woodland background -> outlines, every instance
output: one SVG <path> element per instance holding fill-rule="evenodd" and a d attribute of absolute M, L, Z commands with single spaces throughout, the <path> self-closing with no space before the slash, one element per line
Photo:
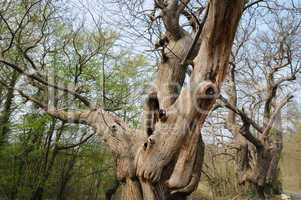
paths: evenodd
<path fill-rule="evenodd" d="M 0 45 L 1 57 L 11 60 L 21 65 L 29 65 L 33 68 L 38 66 L 41 71 L 46 72 L 48 80 L 65 85 L 103 105 L 105 109 L 113 112 L 134 127 L 138 127 L 146 91 L 156 71 L 159 53 L 154 47 L 162 31 L 160 26 L 149 22 L 148 9 L 152 2 L 128 1 L 108 1 L 20 0 L 12 1 L 0 0 Z M 79 103 L 67 94 L 57 93 L 50 88 L 45 90 L 43 85 L 29 86 L 30 80 L 0 63 L 0 200 L 28 199 L 89 200 L 104 199 L 116 190 L 119 184 L 115 176 L 115 161 L 110 152 L 92 130 L 82 125 L 70 125 L 52 117 L 45 113 L 37 106 L 20 95 L 16 90 L 21 90 L 40 100 L 52 99 L 52 103 L 73 110 Z M 259 120 L 262 115 L 262 103 L 265 96 L 269 67 L 280 62 L 281 58 L 290 61 L 276 77 L 284 77 L 278 99 L 290 93 L 296 97 L 283 109 L 281 123 L 284 130 L 284 148 L 281 158 L 279 176 L 284 191 L 301 192 L 301 147 L 300 74 L 300 38 L 301 11 L 300 2 L 286 1 L 265 1 L 251 8 L 245 13 L 236 37 L 230 64 L 235 66 L 236 81 L 239 107 L 243 107 L 250 115 Z M 233 138 L 231 133 L 226 129 L 227 112 L 225 108 L 217 109 L 210 114 L 204 133 L 206 146 L 206 154 L 201 183 L 194 195 L 210 199 L 228 199 L 238 194 L 252 197 L 253 193 L 249 190 L 243 191 L 237 186 L 234 152 L 229 147 Z M 224 86 L 224 93 L 227 97 L 229 81 Z M 15 32 L 12 44 L 10 36 L 11 32 Z"/>

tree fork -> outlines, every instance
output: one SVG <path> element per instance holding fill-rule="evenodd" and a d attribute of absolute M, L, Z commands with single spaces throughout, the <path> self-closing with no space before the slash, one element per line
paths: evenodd
<path fill-rule="evenodd" d="M 206 118 L 219 93 L 219 89 L 227 72 L 229 56 L 237 26 L 243 10 L 244 1 L 211 1 L 206 22 L 202 31 L 201 36 L 202 41 L 197 56 L 194 60 L 194 69 L 192 73 L 191 84 L 191 90 L 185 89 L 178 95 L 173 94 L 173 100 L 168 94 L 172 94 L 171 90 L 166 90 L 169 83 L 164 77 L 172 77 L 163 71 L 172 69 L 174 72 L 178 66 L 178 62 L 172 63 L 176 58 L 169 54 L 170 57 L 162 70 L 159 69 L 158 75 L 156 80 L 160 107 L 164 108 L 168 117 L 165 123 L 161 122 L 156 122 L 154 133 L 148 138 L 146 148 L 141 147 L 136 156 L 136 163 L 137 174 L 144 182 L 142 189 L 144 194 L 143 199 L 156 199 L 158 188 L 165 188 L 161 190 L 173 195 L 186 193 L 186 195 L 190 193 L 196 188 L 201 172 L 203 147 L 198 143 L 201 139 L 200 134 L 202 125 Z M 181 89 L 182 79 L 177 79 Z M 169 39 L 169 45 L 171 45 L 174 38 Z M 169 199 L 168 195 L 162 199 Z M 164 102 L 164 97 L 169 100 Z M 182 39 L 177 38 L 177 42 Z"/>

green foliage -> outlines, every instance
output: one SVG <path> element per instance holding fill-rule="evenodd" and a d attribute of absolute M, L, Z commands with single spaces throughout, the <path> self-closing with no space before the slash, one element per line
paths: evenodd
<path fill-rule="evenodd" d="M 0 2 L 1 13 L 15 30 L 24 16 L 23 25 L 18 31 L 12 45 L 5 54 L 5 58 L 32 73 L 36 67 L 41 77 L 54 84 L 69 88 L 86 97 L 94 104 L 99 105 L 121 117 L 131 125 L 137 128 L 140 117 L 140 110 L 143 100 L 141 96 L 149 73 L 147 60 L 144 56 L 133 53 L 129 50 L 123 51 L 115 47 L 119 38 L 118 34 L 110 30 L 88 28 L 79 26 L 76 21 L 68 19 L 65 7 L 57 1 L 39 1 L 27 11 L 36 1 L 13 1 L 7 8 L 5 2 Z M 0 124 L 9 128 L 9 139 L 6 145 L 0 145 L 0 199 L 6 200 L 41 199 L 53 199 L 92 200 L 105 199 L 105 194 L 115 181 L 115 163 L 112 155 L 95 136 L 82 143 L 94 131 L 84 126 L 66 124 L 47 115 L 34 104 L 28 102 L 16 93 L 13 94 L 12 112 L 8 112 L 8 122 Z M 48 88 L 36 82 L 31 82 L 23 78 L 18 81 L 15 87 L 46 105 L 52 104 L 63 110 L 67 109 L 78 110 L 85 109 L 81 103 L 72 96 L 60 91 Z M 9 46 L 10 40 L 10 32 L 4 23 L 0 23 L 1 44 L 0 51 Z M 10 81 L 9 70 L 0 68 L 0 79 L 6 81 Z M 1 85 L 0 94 L 6 94 L 8 89 Z M 27 54 L 30 59 L 26 58 L 24 52 L 25 48 Z M 0 111 L 4 107 L 0 100 Z M 29 59 L 37 65 L 33 66 Z"/>
<path fill-rule="evenodd" d="M 0 153 L 0 189 L 0 199 L 31 199 L 39 186 L 44 188 L 43 199 L 56 199 L 60 198 L 80 200 L 83 199 L 104 199 L 106 190 L 110 187 L 115 178 L 114 161 L 111 154 L 102 146 L 104 145 L 95 141 L 90 143 L 81 145 L 80 147 L 57 151 L 56 146 L 65 144 L 63 138 L 57 140 L 62 125 L 47 115 L 36 112 L 28 114 L 24 115 L 22 120 L 13 127 L 14 133 L 19 133 L 13 143 L 7 145 L 1 148 Z M 79 127 L 69 126 L 64 127 L 65 138 L 69 135 L 70 131 L 79 130 Z M 47 148 L 47 142 L 53 133 L 50 148 Z"/>
<path fill-rule="evenodd" d="M 111 187 L 111 185 L 114 180 L 114 163 L 110 154 L 100 146 L 101 144 L 95 144 L 91 145 L 85 145 L 80 152 L 67 151 L 63 151 L 59 153 L 53 166 L 51 173 L 44 186 L 45 190 L 43 195 L 44 199 L 57 199 L 57 198 L 64 183 L 66 183 L 63 193 L 66 199 L 73 199 L 77 200 L 86 199 L 104 199 L 106 190 Z M 0 184 L 1 188 L 0 199 L 11 199 L 14 195 L 16 199 L 30 199 L 41 179 L 44 176 L 42 167 L 43 165 L 42 159 L 45 152 L 41 149 L 37 149 L 33 150 L 29 153 L 24 152 L 24 146 L 19 144 L 15 144 L 6 147 L 0 151 Z M 74 158 L 74 166 L 70 171 L 68 167 Z"/>

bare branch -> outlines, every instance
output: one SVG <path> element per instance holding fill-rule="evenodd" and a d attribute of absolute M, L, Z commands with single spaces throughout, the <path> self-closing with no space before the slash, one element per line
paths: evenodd
<path fill-rule="evenodd" d="M 281 78 L 273 84 L 273 87 L 277 87 L 281 85 L 283 83 L 287 81 L 291 81 L 296 80 L 296 76 L 297 72 L 295 73 L 294 73 L 290 75 L 286 76 L 282 78 Z"/>
<path fill-rule="evenodd" d="M 243 122 L 243 126 L 240 129 L 239 133 L 243 136 L 250 142 L 255 146 L 258 148 L 262 148 L 263 147 L 263 143 L 250 132 L 250 124 L 248 120 L 248 119 L 243 116 L 241 116 Z"/>
<path fill-rule="evenodd" d="M 55 149 L 60 150 L 64 150 L 74 148 L 81 145 L 85 143 L 96 134 L 94 133 L 92 134 L 91 134 L 85 138 L 83 139 L 79 142 L 78 143 L 66 146 L 57 146 L 57 148 Z"/>
<path fill-rule="evenodd" d="M 180 0 L 180 3 L 178 7 L 178 12 L 180 13 L 186 8 L 187 8 L 190 1 L 191 0 Z"/>
<path fill-rule="evenodd" d="M 257 0 L 251 3 L 246 5 L 244 9 L 244 11 L 253 6 L 265 1 L 266 0 Z"/>
<path fill-rule="evenodd" d="M 66 88 L 61 87 L 56 85 L 54 85 L 46 81 L 42 78 L 39 76 L 35 74 L 31 74 L 26 72 L 20 67 L 16 65 L 1 59 L 0 58 L 0 63 L 2 63 L 7 66 L 19 72 L 19 73 L 24 75 L 31 79 L 39 82 L 45 85 L 45 86 L 49 86 L 54 88 L 55 89 L 60 90 L 64 92 L 66 92 L 72 95 L 77 98 L 82 102 L 88 107 L 91 108 L 91 104 L 87 98 L 82 96 L 76 92 L 70 90 Z"/>
<path fill-rule="evenodd" d="M 280 103 L 277 107 L 269 120 L 268 124 L 267 125 L 264 130 L 263 135 L 266 138 L 268 136 L 273 125 L 277 116 L 281 110 L 293 97 L 291 94 L 290 96 L 288 96 L 280 102 Z"/>
<path fill-rule="evenodd" d="M 248 116 L 247 115 L 245 112 L 239 109 L 233 105 L 229 103 L 227 99 L 221 95 L 219 96 L 220 100 L 224 103 L 227 108 L 231 110 L 237 114 L 243 119 L 245 119 L 245 121 L 252 125 L 257 131 L 261 133 L 263 132 L 263 128 L 261 127 L 253 120 Z"/>
<path fill-rule="evenodd" d="M 190 57 L 192 52 L 195 48 L 197 43 L 199 40 L 199 38 L 203 29 L 205 23 L 208 16 L 209 9 L 210 5 L 210 3 L 209 2 L 206 8 L 205 14 L 201 22 L 199 22 L 198 18 L 195 16 L 193 12 L 191 12 L 192 15 L 195 19 L 198 25 L 197 31 L 196 33 L 193 41 L 190 48 L 186 54 L 184 58 L 181 63 L 182 66 L 186 65 L 188 63 L 186 63 L 189 58 Z"/>

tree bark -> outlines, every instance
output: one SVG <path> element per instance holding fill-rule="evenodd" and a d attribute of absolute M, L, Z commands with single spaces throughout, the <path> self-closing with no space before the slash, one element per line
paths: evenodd
<path fill-rule="evenodd" d="M 239 20 L 242 12 L 244 2 L 242 1 L 211 1 L 209 9 L 208 16 L 201 34 L 201 44 L 197 55 L 194 61 L 194 67 L 190 82 L 191 88 L 181 90 L 179 96 L 173 94 L 165 88 L 161 89 L 161 84 L 158 88 L 160 108 L 166 109 L 167 121 L 158 121 L 155 126 L 155 131 L 148 139 L 144 147 L 140 148 L 136 156 L 137 164 L 137 175 L 146 182 L 142 185 L 143 199 L 172 199 L 180 194 L 181 198 L 189 194 L 194 191 L 200 178 L 203 156 L 203 145 L 197 141 L 201 141 L 201 128 L 215 100 L 227 70 L 229 56 L 237 26 Z M 157 82 L 166 84 L 166 80 L 162 77 L 172 77 L 159 70 L 159 74 Z M 163 68 L 176 70 L 177 65 L 167 65 Z M 177 84 L 181 85 L 181 78 L 179 78 Z M 165 193 L 168 195 L 159 196 Z M 168 97 L 173 96 L 174 99 Z M 163 98 L 167 97 L 167 101 Z"/>
<path fill-rule="evenodd" d="M 3 144 L 7 143 L 8 138 L 7 137 L 9 130 L 9 118 L 10 118 L 13 101 L 14 95 L 14 88 L 16 84 L 19 74 L 15 71 L 13 71 L 12 74 L 10 82 L 8 84 L 10 88 L 7 89 L 6 100 L 5 98 L 4 108 L 0 116 L 0 148 Z"/>

